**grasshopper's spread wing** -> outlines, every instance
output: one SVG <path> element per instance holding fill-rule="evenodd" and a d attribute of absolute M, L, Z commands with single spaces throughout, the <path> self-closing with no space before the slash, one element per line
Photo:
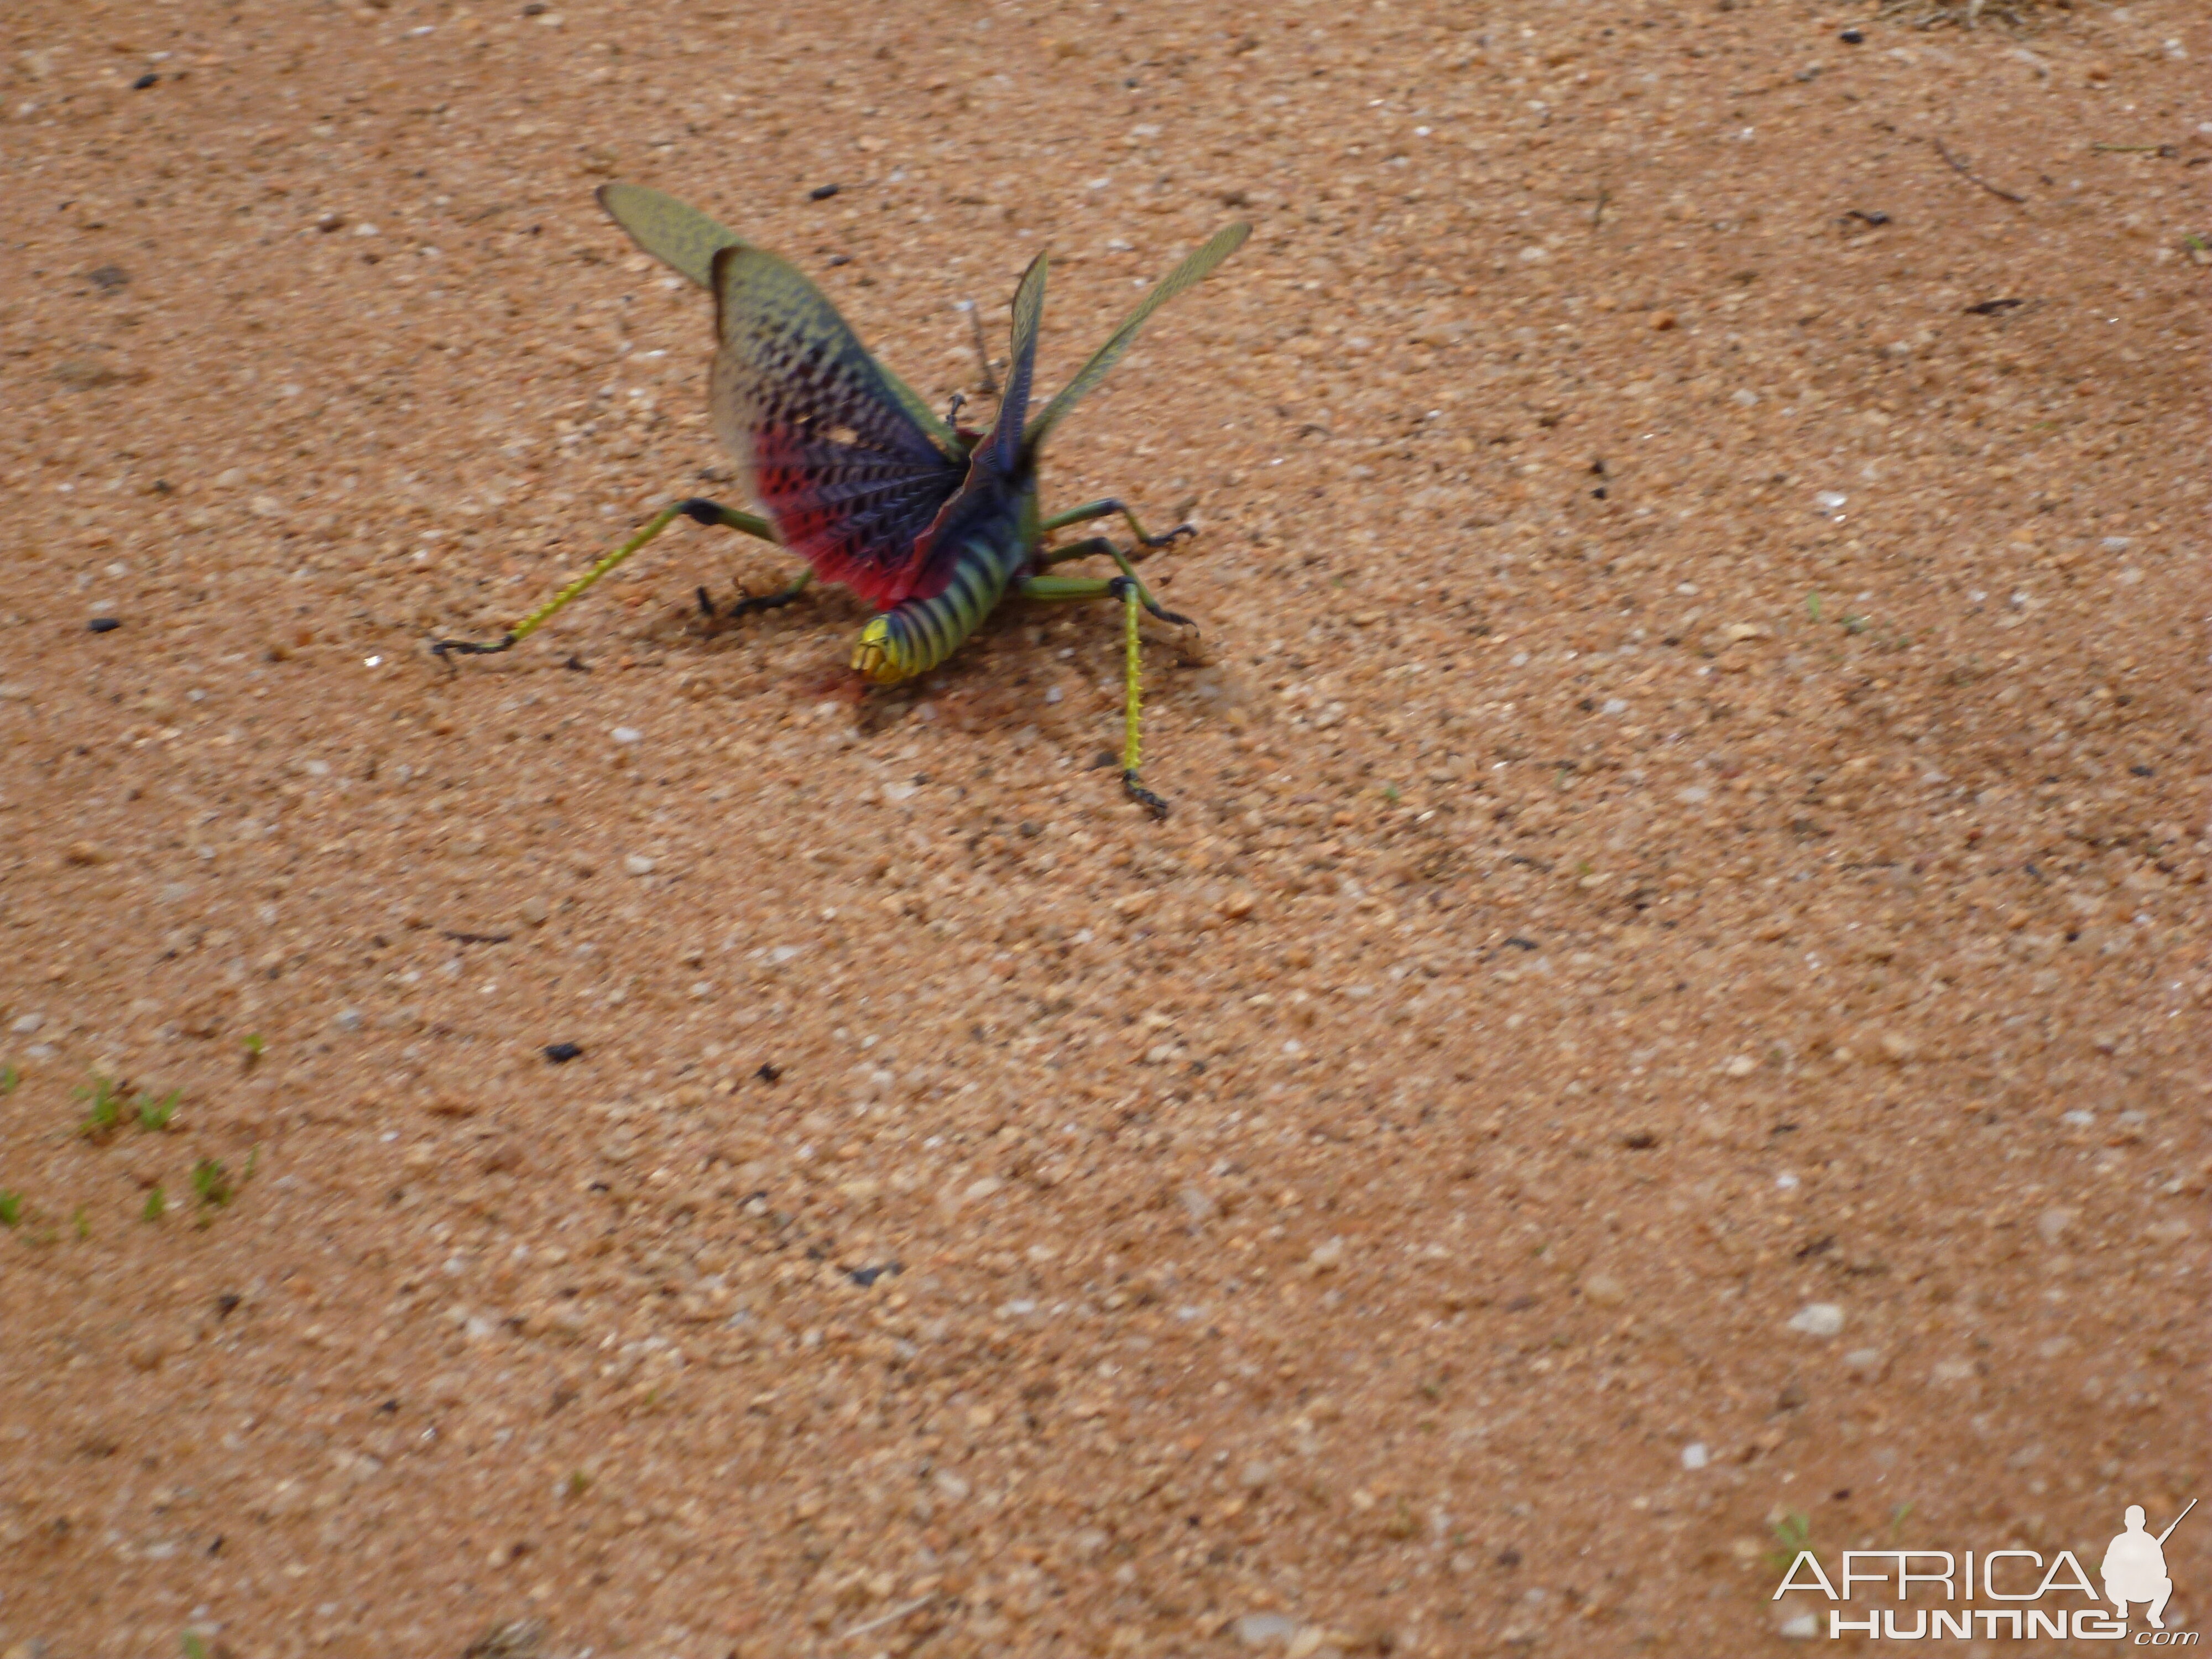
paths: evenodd
<path fill-rule="evenodd" d="M 978 456 L 988 454 L 992 465 L 1003 475 L 1012 473 L 1019 451 L 1033 379 L 1034 362 L 1041 325 L 1048 260 L 1041 252 L 1025 271 L 1012 302 L 1012 349 L 1007 379 L 996 421 L 987 440 L 978 446 Z"/>
<path fill-rule="evenodd" d="M 596 199 L 639 248 L 698 285 L 712 288 L 713 258 L 722 247 L 747 247 L 745 240 L 712 218 L 663 191 L 628 182 L 613 182 L 599 188 Z M 915 392 L 880 363 L 877 366 L 887 389 L 936 447 L 949 456 L 961 457 L 963 449 L 953 431 Z"/>
<path fill-rule="evenodd" d="M 818 576 L 848 586 L 881 608 L 895 605 L 912 594 L 921 570 L 925 536 L 969 471 L 968 461 L 946 455 L 908 413 L 883 371 L 823 295 L 798 270 L 773 254 L 742 246 L 720 249 L 712 260 L 719 345 L 712 376 L 711 408 L 718 436 L 750 473 L 752 486 L 786 545 L 807 560 Z"/>
<path fill-rule="evenodd" d="M 1028 427 L 1024 440 L 1033 449 L 1081 398 L 1095 388 L 1124 354 L 1151 315 L 1163 304 L 1202 280 L 1247 240 L 1251 227 L 1241 222 L 1225 228 L 1190 255 L 1154 288 L 1108 340 Z"/>
<path fill-rule="evenodd" d="M 602 186 L 596 193 L 597 201 L 642 251 L 659 259 L 695 283 L 703 287 L 710 285 L 713 255 L 724 246 L 744 246 L 744 240 L 718 222 L 674 198 L 655 189 L 626 182 L 615 182 Z"/>

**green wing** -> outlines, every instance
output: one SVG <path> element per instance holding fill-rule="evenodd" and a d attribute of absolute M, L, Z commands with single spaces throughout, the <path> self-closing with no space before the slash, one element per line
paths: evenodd
<path fill-rule="evenodd" d="M 713 254 L 723 246 L 744 246 L 744 239 L 697 210 L 656 189 L 618 181 L 601 186 L 595 195 L 603 210 L 628 234 L 637 246 L 701 287 L 710 286 Z"/>
<path fill-rule="evenodd" d="M 1240 222 L 1225 228 L 1184 259 L 1135 307 L 1108 341 L 1028 426 L 1024 441 L 1034 448 L 1081 398 L 1094 389 L 1124 354 L 1150 316 L 1162 305 L 1205 278 L 1245 241 L 1250 234 L 1250 225 Z"/>
<path fill-rule="evenodd" d="M 714 255 L 723 247 L 748 247 L 744 240 L 708 216 L 661 191 L 625 181 L 605 185 L 595 193 L 601 206 L 640 248 L 697 285 L 712 289 Z M 951 427 L 885 365 L 876 364 L 890 392 L 939 448 L 957 459 L 967 454 Z"/>
<path fill-rule="evenodd" d="M 1007 379 L 996 422 L 981 447 L 990 455 L 1002 473 L 1012 472 L 1024 439 L 1023 423 L 1026 416 L 1044 301 L 1048 258 L 1041 252 L 1024 274 L 1012 304 L 1012 345 Z"/>

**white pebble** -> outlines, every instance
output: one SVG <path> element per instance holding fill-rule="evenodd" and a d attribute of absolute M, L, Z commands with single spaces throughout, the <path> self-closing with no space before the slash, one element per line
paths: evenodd
<path fill-rule="evenodd" d="M 1054 686 L 1048 689 L 1043 700 L 1048 704 L 1055 704 L 1062 701 L 1063 694 L 1061 688 Z"/>
<path fill-rule="evenodd" d="M 350 1032 L 359 1030 L 362 1023 L 362 1015 L 360 1010 L 354 1008 L 347 1008 L 340 1011 L 335 1017 L 334 1022 L 340 1030 Z"/>
<path fill-rule="evenodd" d="M 46 1017 L 41 1013 L 30 1013 L 19 1018 L 13 1024 L 12 1030 L 15 1034 L 20 1036 L 29 1036 L 37 1033 L 43 1026 Z"/>
<path fill-rule="evenodd" d="M 1711 1460 L 1710 1449 L 1705 1443 L 1692 1443 L 1681 1449 L 1680 1462 L 1684 1469 L 1692 1471 L 1700 1470 L 1707 1467 Z"/>
<path fill-rule="evenodd" d="M 1814 1303 L 1806 1305 L 1788 1320 L 1789 1328 L 1819 1338 L 1831 1338 L 1841 1334 L 1845 1324 L 1844 1310 L 1838 1304 Z"/>
<path fill-rule="evenodd" d="M 1236 1621 L 1235 1629 L 1238 1640 L 1247 1646 L 1257 1646 L 1275 1641 L 1286 1641 L 1298 1632 L 1299 1625 L 1297 1620 L 1280 1613 L 1267 1613 L 1243 1615 Z"/>
<path fill-rule="evenodd" d="M 1813 1639 L 1819 1634 L 1818 1615 L 1809 1611 L 1797 1613 L 1786 1620 L 1778 1626 L 1778 1634 L 1786 1638 L 1794 1639 Z"/>
<path fill-rule="evenodd" d="M 643 876 L 651 873 L 656 866 L 652 858 L 638 854 L 630 854 L 624 859 L 624 867 L 628 873 L 633 876 Z"/>
<path fill-rule="evenodd" d="M 612 729 L 611 735 L 616 743 L 624 744 L 635 744 L 641 739 L 641 732 L 637 729 L 626 726 L 619 726 Z"/>
<path fill-rule="evenodd" d="M 1823 514 L 1832 514 L 1842 510 L 1847 503 L 1848 497 L 1840 492 L 1832 491 L 1824 491 L 1815 495 L 1814 504 L 1816 510 Z"/>

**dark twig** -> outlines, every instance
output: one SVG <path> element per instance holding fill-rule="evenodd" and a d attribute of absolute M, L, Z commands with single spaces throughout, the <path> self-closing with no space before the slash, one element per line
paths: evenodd
<path fill-rule="evenodd" d="M 1940 137 L 1933 141 L 1941 156 L 1951 167 L 1963 177 L 1998 198 L 2016 204 L 2024 204 L 2026 198 L 1991 183 L 1974 173 L 1952 154 Z"/>

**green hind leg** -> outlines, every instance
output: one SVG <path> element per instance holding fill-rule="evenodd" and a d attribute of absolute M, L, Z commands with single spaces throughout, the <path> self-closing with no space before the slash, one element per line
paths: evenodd
<path fill-rule="evenodd" d="M 1125 674 L 1126 693 L 1122 780 L 1127 794 L 1151 811 L 1156 819 L 1165 819 L 1170 809 L 1168 802 L 1140 783 L 1141 642 L 1139 619 L 1141 611 L 1149 609 L 1171 621 L 1184 621 L 1151 605 L 1133 574 L 1108 579 L 1034 576 L 1024 580 L 1019 589 L 1024 597 L 1043 600 L 1082 600 L 1104 598 L 1121 600 L 1125 608 Z"/>
<path fill-rule="evenodd" d="M 1178 625 L 1194 627 L 1191 620 L 1161 606 L 1135 573 L 1131 559 L 1106 538 L 1093 538 L 1042 556 L 1042 562 L 1046 567 L 1077 558 L 1101 556 L 1112 557 L 1127 580 L 1134 584 L 1140 603 L 1156 617 Z M 1063 594 L 1040 592 L 1030 594 L 1036 598 L 1090 598 L 1104 596 L 1112 579 L 1056 578 L 1039 577 L 1031 580 L 1048 584 L 1064 580 L 1081 587 L 1083 592 Z"/>
<path fill-rule="evenodd" d="M 773 527 L 763 519 L 701 498 L 690 498 L 665 506 L 649 520 L 636 535 L 600 560 L 582 576 L 559 590 L 549 601 L 521 619 L 496 643 L 488 644 L 444 639 L 433 644 L 433 653 L 443 659 L 454 652 L 464 654 L 493 654 L 507 651 L 541 627 L 545 622 L 649 543 L 678 517 L 689 517 L 703 525 L 717 526 L 771 542 L 778 540 Z M 805 586 L 804 579 L 786 595 L 770 596 L 768 604 L 786 603 Z"/>

